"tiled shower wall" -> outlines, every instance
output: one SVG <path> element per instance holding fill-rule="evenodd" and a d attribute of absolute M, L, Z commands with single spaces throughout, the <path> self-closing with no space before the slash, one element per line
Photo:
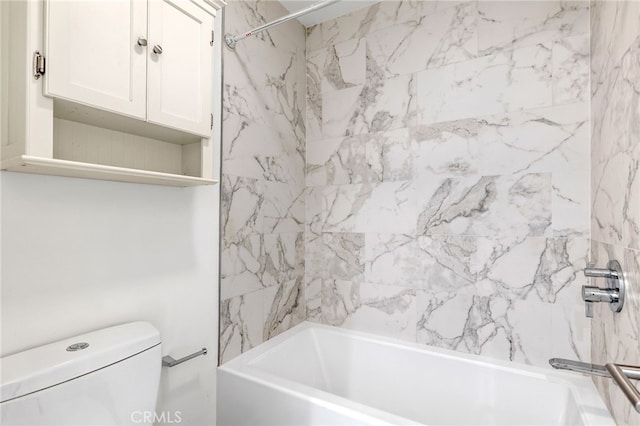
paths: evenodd
<path fill-rule="evenodd" d="M 590 323 L 584 316 L 579 287 L 586 283 L 581 273 L 589 253 L 590 124 L 589 109 L 589 5 L 585 2 L 456 2 L 386 1 L 307 29 L 306 184 L 305 267 L 307 319 L 452 349 L 543 366 L 551 356 L 590 359 Z"/>
<path fill-rule="evenodd" d="M 602 364 L 610 362 L 640 365 L 640 169 L 640 35 L 638 31 L 640 24 L 640 2 L 594 2 L 591 11 L 592 151 L 591 156 L 592 216 L 592 260 L 599 266 L 605 266 L 609 259 L 618 259 L 629 276 L 629 287 L 622 313 L 613 314 L 607 306 L 596 306 L 592 328 L 592 360 Z M 640 425 L 640 417 L 618 388 L 609 380 L 597 379 L 596 384 L 619 425 Z M 603 282 L 594 280 L 593 285 L 604 286 Z"/>
<path fill-rule="evenodd" d="M 304 114 L 305 108 L 305 29 L 296 21 L 292 21 L 240 43 L 234 52 L 224 47 L 223 56 L 224 85 L 221 202 L 221 263 L 220 362 L 225 361 L 304 320 L 304 194 L 305 138 Z M 225 10 L 225 33 L 238 34 L 288 13 L 277 1 L 230 1 Z"/>

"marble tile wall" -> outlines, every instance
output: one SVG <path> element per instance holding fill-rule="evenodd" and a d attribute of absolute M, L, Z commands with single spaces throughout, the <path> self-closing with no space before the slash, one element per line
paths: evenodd
<path fill-rule="evenodd" d="M 417 342 L 536 365 L 545 365 L 551 356 L 590 360 L 590 323 L 584 316 L 579 287 L 586 283 L 581 273 L 589 254 L 590 212 L 589 4 L 585 2 L 385 1 L 307 29 L 305 272 L 307 319 L 314 321 L 387 335 Z"/>
<path fill-rule="evenodd" d="M 618 259 L 628 275 L 628 292 L 622 313 L 614 314 L 605 306 L 596 306 L 592 325 L 592 360 L 598 363 L 616 362 L 640 366 L 640 177 L 638 170 L 640 159 L 640 144 L 637 139 L 640 132 L 640 15 L 640 3 L 623 1 L 609 2 L 597 2 L 591 3 L 591 103 L 592 107 L 591 180 L 591 203 L 592 261 L 603 267 L 609 259 Z M 609 380 L 598 379 L 595 383 L 619 425 L 640 425 L 640 417 L 618 388 Z M 601 282 L 594 281 L 593 285 L 603 286 Z"/>
<path fill-rule="evenodd" d="M 305 314 L 304 254 L 305 104 L 305 29 L 298 21 L 291 21 L 256 37 L 239 43 L 235 51 L 224 48 L 223 55 L 224 74 L 221 203 L 222 240 L 221 255 L 220 362 L 224 362 L 277 334 L 304 320 Z M 237 34 L 288 13 L 277 1 L 230 1 L 224 10 L 225 32 Z"/>

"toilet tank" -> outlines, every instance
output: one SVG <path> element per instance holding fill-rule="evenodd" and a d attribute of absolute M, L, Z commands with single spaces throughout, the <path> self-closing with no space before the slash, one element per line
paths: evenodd
<path fill-rule="evenodd" d="M 1 426 L 20 425 L 131 425 L 150 424 L 154 417 L 161 369 L 161 348 L 160 334 L 151 324 L 144 322 L 134 322 L 92 332 L 4 357 L 0 359 L 0 422 Z"/>

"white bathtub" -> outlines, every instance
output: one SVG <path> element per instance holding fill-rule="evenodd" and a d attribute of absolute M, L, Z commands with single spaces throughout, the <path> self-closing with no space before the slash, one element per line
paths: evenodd
<path fill-rule="evenodd" d="M 580 375 L 492 360 L 487 358 L 413 344 L 357 332 L 309 323 L 304 323 L 224 364 L 218 370 L 218 425 L 335 425 L 374 424 L 487 425 L 615 425 L 591 380 Z"/>

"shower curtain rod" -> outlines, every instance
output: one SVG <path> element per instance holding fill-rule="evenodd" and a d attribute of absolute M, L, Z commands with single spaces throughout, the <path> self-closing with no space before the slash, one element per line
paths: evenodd
<path fill-rule="evenodd" d="M 309 7 L 282 17 L 270 22 L 252 29 L 240 35 L 236 35 L 226 34 L 224 37 L 225 42 L 230 49 L 234 50 L 237 42 L 257 34 L 263 31 L 293 19 L 321 9 L 341 0 L 328 0 L 313 5 Z"/>

